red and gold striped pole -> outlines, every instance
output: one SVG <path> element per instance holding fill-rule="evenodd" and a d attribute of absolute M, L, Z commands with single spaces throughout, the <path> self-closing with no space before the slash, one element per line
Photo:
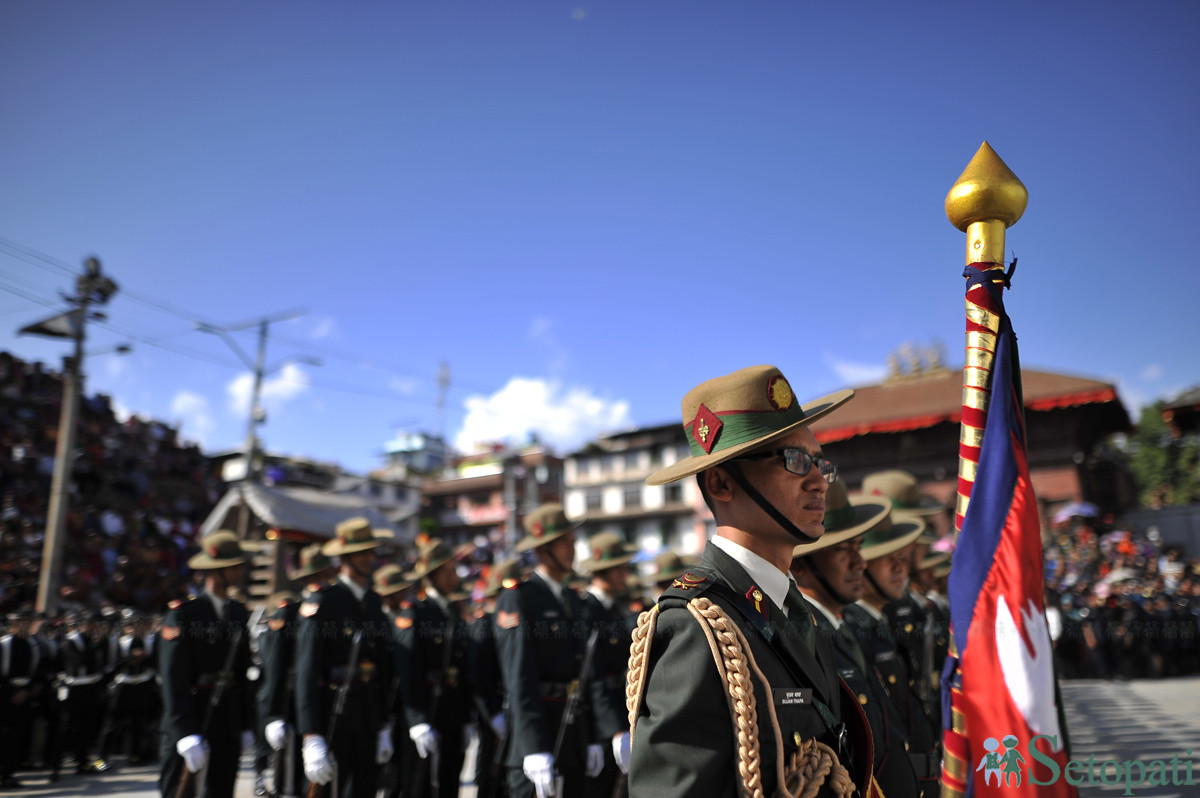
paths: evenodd
<path fill-rule="evenodd" d="M 1026 207 L 1028 195 L 1025 187 L 985 141 L 971 160 L 946 197 L 945 208 L 949 220 L 967 235 L 967 275 L 973 270 L 986 273 L 995 281 L 1004 281 L 1005 230 L 1020 218 Z M 976 477 L 990 397 L 991 374 L 996 351 L 1001 309 L 996 307 L 983 284 L 976 283 L 966 292 L 966 336 L 959 466 L 955 528 L 961 532 Z M 963 798 L 972 773 L 968 731 L 962 710 L 961 674 L 956 666 L 948 684 L 942 686 L 950 692 L 950 723 L 943 735 L 941 798 Z M 957 660 L 959 653 L 951 633 L 949 655 Z"/>
<path fill-rule="evenodd" d="M 949 192 L 945 200 L 945 211 L 951 223 L 967 234 L 966 264 L 981 271 L 995 271 L 997 282 L 1004 278 L 1005 231 L 1021 217 L 1027 205 L 1028 193 L 1024 185 L 985 140 Z M 986 290 L 982 285 L 976 285 L 966 293 L 966 331 L 962 418 L 955 528 L 960 531 L 975 479 L 988 407 L 990 376 L 995 353 L 999 321 Z"/>

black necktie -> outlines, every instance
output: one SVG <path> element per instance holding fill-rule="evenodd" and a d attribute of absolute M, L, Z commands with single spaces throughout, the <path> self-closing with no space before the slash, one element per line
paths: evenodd
<path fill-rule="evenodd" d="M 796 624 L 795 628 L 799 630 L 803 640 L 808 647 L 813 650 L 815 641 L 814 622 L 807 602 L 797 588 L 794 582 L 789 581 L 789 586 L 785 598 L 785 606 L 788 611 L 788 624 Z"/>
<path fill-rule="evenodd" d="M 868 673 L 864 654 L 857 639 L 849 628 L 847 624 L 843 622 L 838 628 L 838 633 L 844 640 L 847 647 L 863 675 Z"/>

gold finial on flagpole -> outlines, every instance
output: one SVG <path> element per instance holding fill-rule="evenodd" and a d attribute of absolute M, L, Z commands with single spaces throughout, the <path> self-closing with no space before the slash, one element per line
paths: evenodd
<path fill-rule="evenodd" d="M 1024 185 L 985 141 L 979 148 L 946 197 L 945 210 L 950 222 L 967 234 L 967 262 L 988 273 L 995 272 L 995 280 L 1004 280 L 1005 230 L 1020 219 L 1027 205 L 1028 193 Z M 965 303 L 967 326 L 963 375 L 963 406 L 986 415 L 990 398 L 991 373 L 995 356 L 1000 320 L 990 307 L 984 287 L 977 284 L 967 291 Z M 955 528 L 960 530 L 968 508 L 985 424 L 977 415 L 970 416 L 964 411 L 960 435 L 959 486 L 956 504 Z"/>
<path fill-rule="evenodd" d="M 1003 263 L 1005 259 L 1005 230 L 1020 219 L 1027 205 L 1028 193 L 1025 186 L 988 144 L 984 141 L 946 196 L 945 211 L 952 224 L 967 234 L 967 263 Z"/>

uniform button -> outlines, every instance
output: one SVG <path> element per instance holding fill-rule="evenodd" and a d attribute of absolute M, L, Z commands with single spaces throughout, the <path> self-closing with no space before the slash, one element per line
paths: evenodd
<path fill-rule="evenodd" d="M 908 751 L 910 747 L 909 741 L 908 743 L 907 740 L 904 744 L 905 750 Z"/>
<path fill-rule="evenodd" d="M 888 680 L 889 684 L 895 684 L 897 680 L 897 678 L 895 674 L 891 674 L 888 676 Z"/>
<path fill-rule="evenodd" d="M 866 694 L 861 692 L 858 696 L 859 704 L 866 705 L 868 700 Z"/>
<path fill-rule="evenodd" d="M 904 629 L 905 633 L 911 633 L 913 629 L 913 625 L 911 624 L 905 624 Z"/>
<path fill-rule="evenodd" d="M 801 736 L 799 732 L 794 732 L 793 737 L 794 742 L 797 747 L 800 747 L 802 740 Z"/>

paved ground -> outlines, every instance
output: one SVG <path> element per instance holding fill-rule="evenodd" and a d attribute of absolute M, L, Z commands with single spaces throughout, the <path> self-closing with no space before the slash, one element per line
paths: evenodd
<path fill-rule="evenodd" d="M 1197 798 L 1200 794 L 1200 677 L 1151 681 L 1110 682 L 1095 680 L 1064 681 L 1062 688 L 1072 746 L 1071 759 L 1084 760 L 1094 754 L 1097 760 L 1169 760 L 1176 755 L 1180 756 L 1179 780 L 1185 780 L 1187 763 L 1192 761 L 1193 785 L 1132 787 L 1132 793 L 1139 798 Z M 1122 795 L 1126 787 L 1121 785 L 1080 785 L 1079 798 L 1103 798 Z M 1109 768 L 1110 778 L 1115 775 L 1115 768 Z"/>
<path fill-rule="evenodd" d="M 1093 754 L 1097 760 L 1167 760 L 1181 754 L 1181 762 L 1193 762 L 1194 786 L 1134 787 L 1133 794 L 1139 798 L 1200 798 L 1200 678 L 1153 681 L 1114 682 L 1089 680 L 1063 682 L 1062 687 L 1072 745 L 1072 759 L 1085 760 Z M 98 795 L 152 798 L 157 795 L 157 771 L 147 767 L 131 767 L 118 760 L 113 770 L 95 777 L 65 774 L 57 784 L 50 784 L 45 770 L 20 774 L 27 788 L 17 791 L 0 791 L 4 795 L 35 796 L 39 798 Z M 1124 785 L 1080 785 L 1079 798 L 1107 798 L 1123 794 Z M 237 798 L 253 798 L 253 772 L 246 758 L 237 786 Z M 461 798 L 475 798 L 474 788 L 468 786 L 460 793 Z"/>

